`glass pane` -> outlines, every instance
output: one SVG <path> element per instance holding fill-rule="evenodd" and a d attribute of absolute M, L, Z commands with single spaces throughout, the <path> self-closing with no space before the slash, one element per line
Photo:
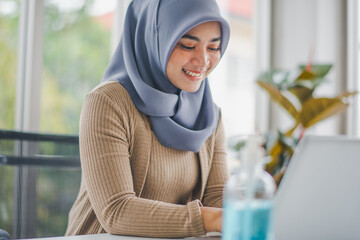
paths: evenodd
<path fill-rule="evenodd" d="M 14 167 L 9 166 L 5 166 L 0 164 L 0 218 L 0 228 L 7 231 L 10 234 L 12 234 L 13 228 L 14 214 L 13 216 L 14 210 L 14 190 L 15 192 L 14 175 L 15 171 Z"/>
<path fill-rule="evenodd" d="M 14 129 L 15 105 L 15 90 L 16 80 L 17 58 L 18 37 L 19 19 L 19 11 L 20 9 L 19 0 L 0 0 L 0 129 Z"/>
<path fill-rule="evenodd" d="M 23 184 L 21 189 L 27 194 L 26 199 L 22 199 L 22 212 L 29 210 L 28 206 L 36 207 L 29 209 L 33 213 L 27 220 L 27 226 L 23 226 L 23 229 L 32 229 L 26 233 L 31 237 L 61 236 L 65 234 L 67 224 L 68 214 L 77 196 L 80 184 L 81 172 L 80 168 L 38 167 L 24 167 L 23 171 L 29 168 L 32 173 L 36 173 L 34 179 L 34 187 L 35 191 L 27 191 L 28 185 Z M 14 230 L 14 224 L 20 225 L 20 220 L 15 217 L 15 203 L 14 199 L 16 186 L 18 182 L 14 174 L 16 168 L 12 166 L 0 165 L 0 193 L 1 197 L 0 202 L 0 228 L 9 232 L 12 237 L 16 237 Z M 32 199 L 36 199 L 35 205 L 24 202 Z M 18 207 L 21 202 L 17 201 Z M 25 223 L 23 218 L 22 223 Z"/>
<path fill-rule="evenodd" d="M 15 171 L 14 167 L 6 166 L 1 164 L 2 160 L 1 155 L 14 155 L 15 150 L 15 146 L 13 141 L 6 141 L 4 140 L 0 142 L 0 228 L 7 231 L 11 233 L 13 229 L 13 220 L 14 220 L 13 216 L 14 210 L 14 194 L 15 188 L 14 181 L 14 175 Z"/>
<path fill-rule="evenodd" d="M 36 234 L 38 237 L 53 236 L 63 236 L 66 230 L 68 217 L 68 214 L 75 200 L 79 190 L 81 175 L 81 170 L 73 168 L 60 168 L 42 167 L 38 169 L 37 184 L 37 224 L 36 228 L 37 230 Z"/>
<path fill-rule="evenodd" d="M 110 57 L 110 48 L 113 13 L 116 5 L 116 0 L 107 1 L 75 0 L 45 0 L 44 41 L 44 59 L 41 103 L 40 130 L 43 132 L 62 133 L 70 133 L 77 134 L 78 130 L 78 124 L 81 107 L 86 94 L 99 83 Z"/>
<path fill-rule="evenodd" d="M 210 77 L 210 82 L 215 101 L 222 110 L 222 115 L 226 132 L 226 136 L 229 137 L 233 135 L 254 133 L 255 127 L 255 123 L 254 119 L 255 115 L 255 71 L 254 67 L 255 62 L 254 35 L 253 22 L 255 18 L 253 8 L 253 0 L 234 0 L 220 1 L 218 2 L 222 10 L 230 25 L 231 31 L 231 37 L 224 57 Z"/>
<path fill-rule="evenodd" d="M 39 237 L 64 235 L 67 225 L 68 213 L 75 200 L 79 190 L 81 175 L 79 159 L 79 151 L 76 137 L 70 137 L 65 141 L 52 141 L 48 140 L 43 142 L 21 141 L 8 140 L 0 139 L 0 228 L 6 230 L 15 238 Z M 22 165 L 18 164 L 20 160 L 13 157 L 21 157 Z M 3 161 L 3 155 L 7 155 L 7 161 Z M 33 158 L 24 160 L 24 156 Z M 34 160 L 35 157 L 43 161 Z M 36 165 L 30 164 L 37 161 Z M 55 166 L 54 161 L 58 161 Z"/>
<path fill-rule="evenodd" d="M 20 6 L 19 0 L 0 0 L 0 129 L 14 129 L 15 107 L 15 94 L 17 62 L 18 32 L 19 26 L 19 18 Z M 6 167 L 0 164 L 0 228 L 5 230 L 11 233 L 13 228 L 14 196 L 14 167 Z M 2 142 L 0 145 L 0 154 L 12 154 L 14 150 L 13 142 Z"/>

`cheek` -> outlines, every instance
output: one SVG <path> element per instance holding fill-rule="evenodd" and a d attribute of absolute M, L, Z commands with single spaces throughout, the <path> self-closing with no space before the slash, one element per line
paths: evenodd
<path fill-rule="evenodd" d="M 185 58 L 184 54 L 180 51 L 177 51 L 177 49 L 175 49 L 170 56 L 167 65 L 166 70 L 166 74 L 169 80 L 173 83 L 172 81 L 177 77 L 180 72 L 181 74 L 181 69 L 184 67 L 185 63 L 184 58 L 185 60 Z"/>
<path fill-rule="evenodd" d="M 170 55 L 166 68 L 166 73 L 167 75 L 172 72 L 174 68 L 176 68 L 177 63 L 176 62 L 177 56 L 176 58 L 176 53 L 174 52 Z"/>
<path fill-rule="evenodd" d="M 177 49 L 174 50 L 171 55 L 173 62 L 180 63 L 182 63 L 188 61 L 191 55 L 191 53 L 177 48 Z"/>
<path fill-rule="evenodd" d="M 176 54 L 176 56 L 174 60 L 174 61 L 178 67 L 182 68 L 185 65 L 189 62 L 191 58 L 191 54 L 187 53 L 189 52 L 182 51 L 178 51 Z"/>
<path fill-rule="evenodd" d="M 215 68 L 215 67 L 218 63 L 220 60 L 220 53 L 216 54 L 215 54 L 210 57 L 211 67 L 211 68 Z"/>
<path fill-rule="evenodd" d="M 183 67 L 185 63 L 184 58 L 185 60 L 184 54 L 181 53 L 177 51 L 174 51 L 170 56 L 168 61 L 167 68 L 167 72 L 170 71 L 174 71 Z"/>

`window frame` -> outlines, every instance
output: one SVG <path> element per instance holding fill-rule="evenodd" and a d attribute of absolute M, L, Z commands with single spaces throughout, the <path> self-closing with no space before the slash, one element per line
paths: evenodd
<path fill-rule="evenodd" d="M 33 1 L 21 1 L 20 6 L 19 37 L 16 88 L 15 119 L 15 129 L 21 131 L 30 131 L 37 132 L 39 128 L 40 112 L 40 97 L 43 59 L 43 36 L 44 8 L 44 0 L 35 0 Z M 36 190 L 36 183 L 37 173 L 36 169 L 20 166 L 15 169 L 15 184 L 16 188 L 14 196 L 14 234 L 14 238 L 22 238 L 30 236 L 35 236 L 36 232 L 35 223 L 36 225 L 36 214 L 33 212 L 36 207 L 37 201 L 35 195 L 30 193 Z M 23 146 L 19 144 L 16 148 L 17 153 L 27 154 L 31 151 L 28 145 Z"/>
<path fill-rule="evenodd" d="M 255 72 L 258 73 L 271 69 L 271 61 L 272 31 L 272 1 L 264 0 L 254 0 L 255 6 L 255 21 L 254 25 L 255 33 L 255 46 L 256 50 L 255 63 Z M 261 88 L 257 88 L 255 92 L 255 122 L 256 130 L 260 133 L 265 133 L 269 132 L 271 124 L 270 116 L 271 106 L 271 102 L 269 97 Z"/>
<path fill-rule="evenodd" d="M 40 106 L 40 98 L 43 58 L 43 28 L 42 28 L 44 20 L 44 0 L 36 0 L 32 1 L 21 1 L 20 4 L 19 40 L 18 51 L 17 76 L 16 89 L 16 102 L 15 107 L 16 111 L 15 122 L 15 129 L 22 131 L 38 131 L 39 126 Z"/>
<path fill-rule="evenodd" d="M 348 91 L 359 91 L 360 73 L 359 69 L 360 47 L 360 39 L 359 34 L 360 20 L 359 16 L 360 12 L 360 6 L 358 0 L 348 0 L 347 3 L 347 87 Z M 359 112 L 360 105 L 359 100 L 360 102 L 359 94 L 355 95 L 347 112 L 347 122 L 346 131 L 348 135 L 355 136 L 360 136 L 360 110 Z"/>

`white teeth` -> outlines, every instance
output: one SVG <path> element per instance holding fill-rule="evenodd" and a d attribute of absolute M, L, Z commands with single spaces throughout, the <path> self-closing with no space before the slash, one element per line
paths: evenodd
<path fill-rule="evenodd" d="M 194 73 L 184 69 L 182 70 L 188 75 L 195 77 L 199 77 L 203 74 L 199 73 Z"/>

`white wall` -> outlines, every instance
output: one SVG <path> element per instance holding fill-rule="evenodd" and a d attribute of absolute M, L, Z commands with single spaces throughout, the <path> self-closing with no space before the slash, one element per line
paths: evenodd
<path fill-rule="evenodd" d="M 331 63 L 335 66 L 328 75 L 328 83 L 325 83 L 317 89 L 316 94 L 322 96 L 332 96 L 345 90 L 346 70 L 346 1 L 342 0 L 273 0 L 272 5 L 272 55 L 271 59 L 272 67 L 278 69 L 289 70 L 294 69 L 297 65 L 308 61 L 310 49 L 313 47 L 314 51 L 313 59 L 315 63 Z M 318 134 L 333 134 L 342 133 L 346 130 L 343 126 L 344 118 L 344 114 L 340 117 L 333 117 L 316 125 L 307 132 Z M 280 109 L 276 106 L 272 106 L 270 121 L 270 127 L 274 132 L 280 125 L 282 130 L 288 130 L 293 124 L 289 121 L 289 117 L 285 115 L 284 110 Z"/>

